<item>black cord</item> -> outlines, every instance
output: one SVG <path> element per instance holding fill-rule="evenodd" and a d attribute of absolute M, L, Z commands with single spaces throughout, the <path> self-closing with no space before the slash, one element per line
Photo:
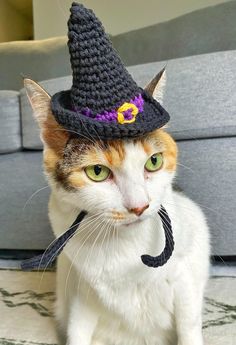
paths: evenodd
<path fill-rule="evenodd" d="M 34 257 L 26 260 L 22 260 L 21 266 L 22 270 L 42 269 L 50 266 L 61 252 L 67 243 L 74 234 L 76 230 L 87 213 L 86 211 L 81 211 L 69 229 L 65 232 L 58 238 L 47 248 L 43 254 Z M 174 241 L 172 231 L 171 221 L 165 208 L 162 205 L 158 212 L 159 216 L 160 216 L 165 234 L 165 247 L 162 253 L 158 256 L 154 257 L 146 254 L 141 256 L 141 259 L 144 264 L 150 267 L 157 267 L 162 266 L 168 261 L 171 256 L 174 249 Z"/>

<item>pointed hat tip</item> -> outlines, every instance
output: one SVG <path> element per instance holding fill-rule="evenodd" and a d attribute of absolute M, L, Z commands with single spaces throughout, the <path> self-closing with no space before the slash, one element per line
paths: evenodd
<path fill-rule="evenodd" d="M 85 17 L 89 15 L 89 16 L 93 13 L 92 10 L 91 10 L 87 8 L 82 4 L 75 2 L 73 2 L 70 9 L 71 14 L 76 16 L 77 17 Z"/>
<path fill-rule="evenodd" d="M 71 6 L 71 9 L 76 9 L 74 8 L 81 9 L 85 9 L 84 5 L 80 3 L 74 2 L 73 2 Z"/>

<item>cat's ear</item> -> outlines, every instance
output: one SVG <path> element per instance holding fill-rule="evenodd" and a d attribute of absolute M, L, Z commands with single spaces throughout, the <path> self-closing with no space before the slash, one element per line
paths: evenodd
<path fill-rule="evenodd" d="M 36 120 L 40 127 L 41 128 L 43 128 L 46 124 L 50 117 L 50 97 L 48 93 L 38 84 L 32 80 L 25 77 L 24 81 L 24 85 L 26 92 L 28 98 L 30 103 L 33 110 L 33 113 Z"/>
<path fill-rule="evenodd" d="M 162 103 L 165 89 L 166 81 L 166 67 L 165 67 L 146 85 L 145 89 L 152 97 L 160 103 Z"/>
<path fill-rule="evenodd" d="M 69 137 L 68 132 L 63 129 L 57 122 L 54 117 L 51 111 L 51 98 L 47 92 L 37 83 L 30 79 L 26 78 L 24 81 L 24 85 L 28 98 L 33 110 L 34 116 L 39 125 L 41 132 L 41 138 L 44 144 L 57 151 L 57 152 L 61 151 Z"/>

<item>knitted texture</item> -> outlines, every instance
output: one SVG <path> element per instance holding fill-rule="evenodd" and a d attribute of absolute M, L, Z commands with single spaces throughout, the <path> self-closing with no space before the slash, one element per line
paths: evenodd
<path fill-rule="evenodd" d="M 73 3 L 71 9 L 71 15 L 68 24 L 68 36 L 69 40 L 68 43 L 70 54 L 73 73 L 73 83 L 71 91 L 71 98 L 74 105 L 81 110 L 88 108 L 94 116 L 99 113 L 109 110 L 118 108 L 122 103 L 127 102 L 136 95 L 139 91 L 138 87 L 123 65 L 118 55 L 112 46 L 111 42 L 104 30 L 103 26 L 92 10 L 87 9 L 82 5 Z"/>
<path fill-rule="evenodd" d="M 54 261 L 61 252 L 69 240 L 74 234 L 76 230 L 87 213 L 87 212 L 83 211 L 79 213 L 79 214 L 69 229 L 58 238 L 47 248 L 43 254 L 35 256 L 35 257 L 22 261 L 21 266 L 22 270 L 40 269 L 49 267 Z"/>
<path fill-rule="evenodd" d="M 163 126 L 169 121 L 169 116 L 162 106 L 143 90 L 136 83 L 126 69 L 117 53 L 113 47 L 109 38 L 106 34 L 101 23 L 92 10 L 87 9 L 82 5 L 73 2 L 70 10 L 71 14 L 68 23 L 68 44 L 73 77 L 73 82 L 71 90 L 59 92 L 52 96 L 51 103 L 51 108 L 57 122 L 66 129 L 79 136 L 105 140 L 125 138 L 139 137 L 145 134 Z"/>
<path fill-rule="evenodd" d="M 126 139 L 139 137 L 145 134 L 163 126 L 168 122 L 169 116 L 163 107 L 144 91 L 143 91 L 142 95 L 144 102 L 142 115 L 137 115 L 135 122 L 128 124 L 121 124 L 114 122 L 106 122 L 98 121 L 92 118 L 68 110 L 67 106 L 70 95 L 70 91 L 63 91 L 53 96 L 51 105 L 52 111 L 57 121 L 65 128 L 75 134 L 92 138 L 106 140 L 121 139 L 119 138 Z"/>
<path fill-rule="evenodd" d="M 108 111 L 107 110 L 97 114 L 96 115 L 95 119 L 101 121 L 109 122 L 113 121 L 117 122 L 117 117 L 122 116 L 124 121 L 131 121 L 134 119 L 134 115 L 137 115 L 138 113 L 143 111 L 143 105 L 144 101 L 141 94 L 137 96 L 128 103 L 125 103 L 120 107 L 116 110 Z M 86 108 L 85 110 L 82 110 L 83 115 L 90 117 L 94 117 L 90 109 Z M 79 111 L 77 107 L 75 107 L 75 111 Z M 120 123 L 122 122 L 118 120 L 119 124 Z"/>
<path fill-rule="evenodd" d="M 163 266 L 168 261 L 172 254 L 174 249 L 174 242 L 172 230 L 171 221 L 166 210 L 162 205 L 161 208 L 158 212 L 159 215 L 161 219 L 165 234 L 165 247 L 163 251 L 160 255 L 155 257 L 148 255 L 142 255 L 141 258 L 142 262 L 146 265 L 150 267 L 156 267 Z"/>
<path fill-rule="evenodd" d="M 22 270 L 40 269 L 49 267 L 61 252 L 70 239 L 72 238 L 81 222 L 88 212 L 84 211 L 81 211 L 69 229 L 65 232 L 50 245 L 43 254 L 23 261 L 21 265 Z M 144 264 L 150 267 L 156 267 L 164 265 L 168 261 L 171 256 L 174 249 L 174 242 L 173 238 L 171 222 L 167 212 L 162 205 L 158 213 L 161 219 L 164 230 L 165 236 L 165 247 L 163 251 L 159 256 L 155 257 L 148 255 L 142 255 L 141 259 Z"/>

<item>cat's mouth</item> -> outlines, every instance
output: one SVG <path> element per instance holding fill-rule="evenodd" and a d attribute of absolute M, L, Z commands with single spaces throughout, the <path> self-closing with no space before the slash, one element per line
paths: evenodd
<path fill-rule="evenodd" d="M 123 218 L 125 219 L 116 219 L 116 225 L 121 226 L 128 227 L 134 225 L 136 225 L 141 223 L 146 219 L 149 217 L 145 216 L 141 216 L 143 217 L 138 217 L 130 219 L 126 218 L 128 219 Z"/>
<path fill-rule="evenodd" d="M 135 224 L 141 223 L 144 219 L 141 219 L 139 218 L 135 220 L 127 223 L 123 223 L 120 225 L 126 226 L 124 227 L 128 227 Z"/>

